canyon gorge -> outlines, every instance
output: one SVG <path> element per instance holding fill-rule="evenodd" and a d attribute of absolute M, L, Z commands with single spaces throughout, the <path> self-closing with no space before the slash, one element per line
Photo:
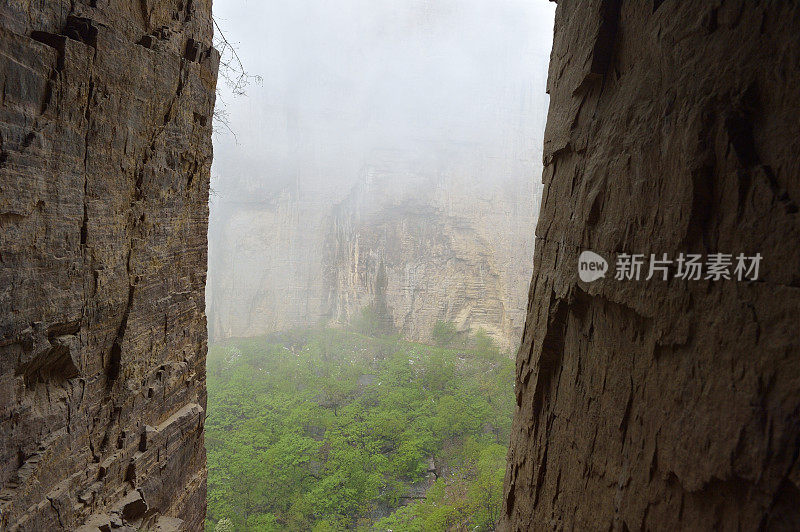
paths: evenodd
<path fill-rule="evenodd" d="M 800 6 L 796 1 L 558 0 L 549 72 L 525 87 L 500 78 L 496 100 L 469 84 L 434 101 L 450 121 L 433 137 L 375 126 L 372 115 L 321 101 L 317 110 L 298 107 L 320 80 L 302 78 L 303 66 L 275 73 L 289 79 L 288 112 L 275 119 L 249 107 L 254 129 L 237 132 L 243 145 L 260 134 L 267 149 L 245 156 L 230 149 L 212 165 L 212 134 L 220 53 L 215 49 L 211 0 L 7 0 L 0 10 L 0 530 L 202 530 L 206 511 L 206 360 L 208 333 L 215 340 L 318 325 L 346 326 L 372 308 L 391 329 L 411 339 L 428 341 L 435 321 L 453 322 L 462 331 L 484 330 L 506 351 L 516 350 L 515 410 L 497 530 L 800 530 L 800 208 L 800 40 Z M 613 263 L 624 254 L 761 254 L 757 279 L 578 279 L 578 256 L 588 250 Z M 382 55 L 373 64 L 376 93 L 398 82 L 407 93 L 436 91 L 441 65 L 422 38 L 408 77 L 386 80 Z M 394 37 L 446 27 L 436 3 L 419 1 L 414 17 L 390 29 L 359 18 L 358 30 Z M 501 65 L 535 53 L 510 40 L 500 52 L 479 50 Z M 330 48 L 321 34 L 316 55 L 364 56 L 357 44 Z M 337 97 L 350 106 L 364 97 L 327 71 Z M 424 124 L 427 113 L 400 105 L 386 112 L 389 121 L 408 115 Z M 463 134 L 464 108 L 482 117 L 480 133 Z M 358 150 L 341 140 L 346 129 L 362 131 Z M 491 27 L 493 2 L 476 18 Z M 331 119 L 331 131 L 307 129 L 323 118 Z M 296 57 L 266 44 L 262 54 Z"/>

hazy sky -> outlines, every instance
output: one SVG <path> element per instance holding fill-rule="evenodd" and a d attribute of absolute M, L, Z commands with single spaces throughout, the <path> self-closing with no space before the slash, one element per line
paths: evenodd
<path fill-rule="evenodd" d="M 533 154 L 540 149 L 546 103 L 544 92 L 555 5 L 545 0 L 214 0 L 215 18 L 237 50 L 249 73 L 260 76 L 263 82 L 249 84 L 246 96 L 234 96 L 223 82 L 219 92 L 235 136 L 222 130 L 215 135 L 214 187 L 219 190 L 242 178 L 262 180 L 278 187 L 300 175 L 312 180 L 321 173 L 346 173 L 375 151 L 437 150 L 443 145 L 464 144 L 489 153 L 508 153 L 509 145 Z M 341 174 L 331 179 L 347 179 Z"/>

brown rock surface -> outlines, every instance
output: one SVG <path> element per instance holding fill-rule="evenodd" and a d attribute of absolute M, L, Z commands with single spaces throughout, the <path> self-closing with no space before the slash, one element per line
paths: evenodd
<path fill-rule="evenodd" d="M 503 530 L 577 529 L 800 530 L 800 217 L 800 90 L 800 7 L 797 2 L 693 1 L 563 1 L 558 4 L 548 86 L 551 98 L 544 152 L 544 197 L 537 232 L 534 273 L 523 343 L 517 359 L 517 403 L 506 479 Z M 680 252 L 706 254 L 717 252 L 763 256 L 758 282 L 687 280 L 616 281 L 613 276 L 614 260 L 619 253 L 667 254 L 674 259 Z M 610 261 L 613 275 L 589 284 L 577 279 L 577 256 L 583 250 L 594 250 Z"/>
<path fill-rule="evenodd" d="M 205 454 L 203 442 L 206 334 L 204 303 L 208 182 L 211 159 L 211 123 L 218 56 L 212 48 L 211 0 L 79 0 L 65 3 L 12 0 L 0 5 L 0 336 L 0 530 L 22 530 L 97 529 L 105 524 L 201 529 L 205 511 Z"/>

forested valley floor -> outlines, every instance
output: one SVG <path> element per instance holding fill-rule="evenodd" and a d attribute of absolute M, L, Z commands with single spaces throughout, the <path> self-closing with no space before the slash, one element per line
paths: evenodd
<path fill-rule="evenodd" d="M 352 331 L 326 329 L 298 331 L 265 337 L 230 340 L 210 346 L 208 356 L 208 414 L 205 427 L 208 458 L 208 500 L 206 531 L 349 530 L 435 531 L 442 530 L 493 530 L 498 517 L 513 404 L 514 363 L 510 355 L 500 352 L 486 335 L 458 336 L 450 324 L 438 323 L 434 332 L 435 346 L 405 341 L 396 336 L 373 336 Z"/>

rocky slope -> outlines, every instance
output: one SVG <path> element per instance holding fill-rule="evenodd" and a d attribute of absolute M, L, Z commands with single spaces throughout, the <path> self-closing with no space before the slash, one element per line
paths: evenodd
<path fill-rule="evenodd" d="M 548 85 L 551 99 L 545 142 L 544 198 L 537 232 L 533 282 L 523 343 L 517 358 L 517 404 L 505 487 L 504 530 L 587 529 L 795 530 L 800 528 L 800 336 L 796 333 L 800 303 L 800 179 L 800 93 L 796 89 L 800 76 L 800 7 L 794 2 L 691 1 L 639 2 L 559 1 Z M 616 281 L 613 266 L 621 253 L 663 254 L 675 259 L 681 252 L 707 255 L 716 252 L 763 256 L 758 280 L 680 280 L 673 264 L 669 280 Z M 577 280 L 578 254 L 590 249 L 610 260 L 613 273 L 591 284 Z"/>
<path fill-rule="evenodd" d="M 88 529 L 156 524 L 163 529 L 199 530 L 205 513 L 205 453 L 203 444 L 206 332 L 204 301 L 208 181 L 211 161 L 211 124 L 218 58 L 212 47 L 211 0 L 29 2 L 12 0 L 0 8 L 0 288 L 0 530 L 73 530 L 85 523 Z"/>

